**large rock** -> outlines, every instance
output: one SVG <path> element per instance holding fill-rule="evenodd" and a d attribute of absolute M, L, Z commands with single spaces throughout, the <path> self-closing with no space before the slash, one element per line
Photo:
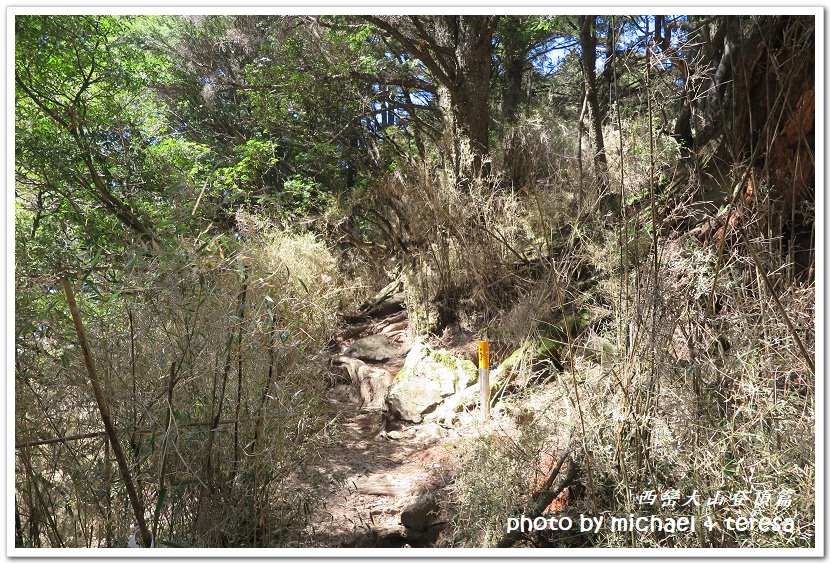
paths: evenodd
<path fill-rule="evenodd" d="M 439 506 L 436 498 L 432 495 L 425 495 L 416 499 L 415 502 L 404 509 L 401 514 L 401 524 L 410 532 L 422 533 L 439 522 L 440 512 Z"/>
<path fill-rule="evenodd" d="M 346 355 L 364 360 L 375 361 L 384 361 L 393 357 L 396 352 L 384 335 L 380 334 L 375 334 L 357 341 L 350 346 L 345 352 Z"/>
<path fill-rule="evenodd" d="M 424 413 L 442 402 L 444 398 L 453 394 L 477 380 L 477 369 L 471 361 L 453 355 L 447 351 L 434 349 L 422 341 L 418 339 L 409 352 L 403 366 L 390 386 L 386 398 L 386 402 L 391 412 L 403 420 L 421 423 Z"/>
<path fill-rule="evenodd" d="M 549 339 L 533 340 L 529 339 L 518 349 L 512 353 L 494 369 L 491 370 L 489 380 L 492 397 L 507 379 L 513 378 L 519 365 L 528 353 L 541 354 L 548 354 L 557 344 Z M 465 406 L 474 404 L 480 401 L 480 385 L 475 377 L 469 386 L 461 390 L 446 400 L 434 411 L 427 416 L 426 420 L 445 425 L 451 425 L 455 417 L 455 413 Z"/>
<path fill-rule="evenodd" d="M 390 382 L 389 373 L 384 369 L 367 365 L 361 360 L 347 356 L 337 356 L 335 359 L 348 373 L 352 386 L 358 395 L 360 408 L 369 410 L 382 409 Z"/>

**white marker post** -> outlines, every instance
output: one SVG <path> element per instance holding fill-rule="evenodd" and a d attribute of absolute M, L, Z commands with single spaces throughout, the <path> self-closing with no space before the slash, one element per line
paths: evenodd
<path fill-rule="evenodd" d="M 489 353 L 489 343 L 484 335 L 484 340 L 479 341 L 478 346 L 478 357 L 481 404 L 481 408 L 484 420 L 489 419 L 490 413 L 490 383 L 489 374 L 490 370 Z"/>

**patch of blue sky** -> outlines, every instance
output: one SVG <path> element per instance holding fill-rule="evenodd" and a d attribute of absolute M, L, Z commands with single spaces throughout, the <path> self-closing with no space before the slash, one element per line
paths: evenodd
<path fill-rule="evenodd" d="M 550 49 L 531 60 L 535 70 L 545 75 L 555 73 L 559 68 L 571 50 L 575 49 L 573 38 L 569 37 L 558 37 L 551 40 Z"/>
<path fill-rule="evenodd" d="M 413 91 L 409 93 L 409 98 L 412 104 L 418 106 L 427 106 L 434 99 L 434 95 L 430 92 L 424 91 Z"/>

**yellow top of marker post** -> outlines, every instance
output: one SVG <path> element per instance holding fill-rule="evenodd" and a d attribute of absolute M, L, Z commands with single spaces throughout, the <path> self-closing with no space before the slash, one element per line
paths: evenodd
<path fill-rule="evenodd" d="M 478 346 L 478 364 L 479 368 L 489 369 L 490 365 L 489 342 L 487 341 L 479 341 Z"/>

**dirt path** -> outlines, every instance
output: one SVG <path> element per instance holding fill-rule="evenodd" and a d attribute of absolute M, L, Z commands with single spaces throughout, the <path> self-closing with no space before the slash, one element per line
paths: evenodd
<path fill-rule="evenodd" d="M 307 529 L 310 547 L 424 547 L 433 545 L 450 518 L 447 510 L 448 486 L 459 468 L 462 456 L 482 430 L 477 412 L 459 414 L 449 428 L 433 422 L 406 423 L 391 417 L 385 407 L 386 391 L 403 364 L 415 341 L 407 335 L 407 315 L 399 285 L 393 281 L 356 314 L 344 316 L 345 324 L 331 351 L 332 367 L 346 375 L 350 383 L 332 388 L 328 398 L 338 415 L 342 432 L 342 439 L 326 451 L 312 469 L 323 478 L 314 481 L 328 483 L 316 489 L 321 501 L 311 517 Z M 463 355 L 475 350 L 475 343 L 468 334 L 446 341 L 448 351 Z"/>
<path fill-rule="evenodd" d="M 415 515 L 414 527 L 403 526 L 402 515 L 406 509 L 431 496 L 440 499 L 442 490 L 448 483 L 455 460 L 452 431 L 434 424 L 421 424 L 388 431 L 383 413 L 378 411 L 360 411 L 354 404 L 347 405 L 343 424 L 344 440 L 329 452 L 319 470 L 327 471 L 334 483 L 323 493 L 320 508 L 313 516 L 308 530 L 315 546 L 374 546 L 395 547 L 429 545 L 442 527 L 440 516 L 427 514 Z"/>

